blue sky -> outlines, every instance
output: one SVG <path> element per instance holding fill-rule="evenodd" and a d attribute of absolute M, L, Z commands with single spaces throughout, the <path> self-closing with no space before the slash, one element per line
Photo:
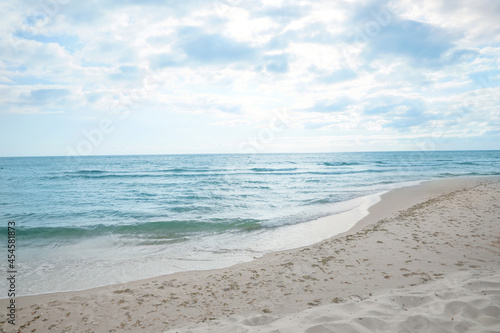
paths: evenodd
<path fill-rule="evenodd" d="M 313 152 L 407 150 L 500 149 L 500 2 L 494 0 L 456 1 L 441 0 L 409 1 L 355 0 L 334 1 L 227 0 L 139 1 L 12 0 L 0 3 L 0 156 L 135 154 Z"/>

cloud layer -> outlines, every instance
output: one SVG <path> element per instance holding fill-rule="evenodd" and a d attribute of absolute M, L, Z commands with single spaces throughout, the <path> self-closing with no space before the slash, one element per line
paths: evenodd
<path fill-rule="evenodd" d="M 0 4 L 0 155 L 63 155 L 78 148 L 82 141 L 89 140 L 85 134 L 98 129 L 103 118 L 114 126 L 101 142 L 82 152 L 96 154 L 241 152 L 242 143 L 260 139 L 259 152 L 390 150 L 437 149 L 498 149 L 500 141 L 500 65 L 500 4 L 494 0 L 458 1 L 441 0 L 411 1 L 354 0 L 334 1 L 227 0 L 223 1 L 129 1 L 19 0 Z M 286 109 L 286 128 L 277 132 L 271 125 L 279 112 Z M 258 139 L 267 131 L 272 131 L 272 137 Z"/>

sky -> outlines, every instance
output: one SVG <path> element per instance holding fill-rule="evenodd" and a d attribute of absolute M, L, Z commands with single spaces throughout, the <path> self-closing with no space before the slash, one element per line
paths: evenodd
<path fill-rule="evenodd" d="M 0 156 L 38 156 L 160 154 L 313 152 L 490 149 L 500 148 L 500 0 L 439 0 L 407 1 L 367 0 L 290 1 L 270 0 L 185 0 L 181 1 L 131 0 L 78 1 L 74 0 L 13 0 L 0 2 Z"/>

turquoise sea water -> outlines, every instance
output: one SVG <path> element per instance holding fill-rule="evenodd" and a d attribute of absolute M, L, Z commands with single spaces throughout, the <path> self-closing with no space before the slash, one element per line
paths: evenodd
<path fill-rule="evenodd" d="M 21 295 L 86 288 L 185 270 L 215 268 L 251 259 L 266 252 L 304 245 L 319 240 L 312 236 L 314 225 L 307 223 L 318 218 L 351 210 L 369 202 L 373 203 L 379 194 L 390 189 L 430 179 L 464 176 L 500 175 L 500 151 L 464 151 L 460 152 L 403 152 L 239 155 L 191 155 L 0 158 L 0 218 L 6 229 L 7 221 L 16 221 L 18 247 L 19 291 Z M 321 230 L 326 237 L 334 231 Z M 6 241 L 6 232 L 2 232 L 2 242 Z M 4 271 L 7 263 L 0 263 Z"/>

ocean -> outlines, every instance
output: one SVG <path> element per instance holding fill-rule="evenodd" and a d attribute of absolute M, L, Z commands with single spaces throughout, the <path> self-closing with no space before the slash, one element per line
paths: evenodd
<path fill-rule="evenodd" d="M 368 207 L 378 201 L 381 194 L 391 189 L 416 184 L 425 180 L 466 176 L 500 175 L 500 151 L 326 153 L 318 154 L 180 155 L 53 157 L 0 157 L 0 220 L 3 225 L 2 244 L 7 243 L 7 222 L 14 221 L 16 225 L 17 296 L 83 289 L 151 277 L 181 271 L 219 268 L 250 260 L 270 252 L 304 246 L 345 231 L 366 214 Z M 339 218 L 336 223 L 326 223 L 319 218 L 337 214 Z M 7 259 L 0 262 L 1 271 L 7 271 Z M 0 290 L 7 290 L 7 282 L 4 278 L 0 283 Z"/>

